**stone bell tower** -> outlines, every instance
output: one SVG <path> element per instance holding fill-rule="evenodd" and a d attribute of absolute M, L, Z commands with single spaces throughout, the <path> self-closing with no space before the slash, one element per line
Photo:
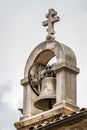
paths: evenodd
<path fill-rule="evenodd" d="M 55 35 L 54 27 L 54 23 L 58 22 L 61 19 L 57 16 L 57 12 L 53 9 L 50 9 L 47 15 L 46 16 L 47 20 L 43 22 L 43 26 L 48 26 L 47 30 L 48 34 L 46 38 L 46 41 L 44 41 L 34 48 L 34 49 L 29 56 L 25 66 L 24 73 L 24 77 L 21 81 L 21 85 L 23 86 L 23 114 L 19 122 L 15 123 L 15 127 L 19 130 L 29 130 L 35 129 L 34 125 L 37 126 L 42 122 L 43 123 L 44 121 L 52 119 L 57 115 L 63 114 L 67 115 L 73 112 L 77 112 L 79 109 L 76 102 L 77 101 L 76 96 L 76 77 L 79 72 L 79 68 L 77 68 L 76 57 L 72 49 L 69 47 L 55 40 L 54 33 Z M 48 65 L 48 62 L 55 56 L 56 58 L 56 63 L 52 64 L 53 65 Z"/>

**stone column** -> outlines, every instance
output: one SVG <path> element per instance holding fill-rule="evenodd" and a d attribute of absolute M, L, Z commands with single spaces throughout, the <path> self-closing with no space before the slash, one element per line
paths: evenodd
<path fill-rule="evenodd" d="M 31 115 L 30 113 L 31 109 L 31 100 L 28 100 L 31 98 L 31 94 L 30 87 L 28 82 L 28 78 L 25 78 L 21 80 L 21 84 L 23 87 L 23 117 L 21 118 L 30 117 Z"/>
<path fill-rule="evenodd" d="M 69 109 L 71 111 L 78 111 L 78 107 L 75 105 L 77 105 L 76 100 L 77 102 L 76 96 L 76 92 L 77 94 L 76 89 L 76 76 L 79 72 L 79 69 L 75 67 L 69 66 L 71 65 L 61 64 L 59 68 L 57 66 L 56 71 L 56 105 L 55 103 L 54 107 L 63 108 Z"/>

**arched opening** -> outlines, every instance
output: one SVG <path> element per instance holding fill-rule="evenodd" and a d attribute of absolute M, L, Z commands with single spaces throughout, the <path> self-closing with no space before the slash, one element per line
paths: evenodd
<path fill-rule="evenodd" d="M 37 95 L 41 94 L 40 93 L 41 87 L 40 89 L 41 85 L 41 81 L 43 78 L 43 74 L 42 74 L 46 69 L 50 69 L 50 65 L 54 64 L 55 62 L 56 64 L 56 57 L 54 53 L 55 52 L 53 52 L 50 50 L 44 50 L 46 51 L 42 51 L 35 59 L 34 62 L 29 71 L 28 76 L 29 82 L 31 87 L 36 94 Z M 54 75 L 54 74 L 52 71 L 53 75 Z M 49 75 L 50 77 L 50 72 Z"/>

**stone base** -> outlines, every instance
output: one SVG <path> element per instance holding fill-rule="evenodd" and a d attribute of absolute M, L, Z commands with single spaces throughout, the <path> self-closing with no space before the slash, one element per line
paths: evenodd
<path fill-rule="evenodd" d="M 43 112 L 39 114 L 37 114 L 33 116 L 29 117 L 31 115 L 28 115 L 21 117 L 20 121 L 15 123 L 16 124 L 14 124 L 17 129 L 22 129 L 24 126 L 27 127 L 33 126 L 35 123 L 36 125 L 42 122 L 43 124 L 44 121 L 48 121 L 49 122 L 54 119 L 55 115 L 57 117 L 61 117 L 65 115 L 69 115 L 73 113 L 72 112 L 80 111 L 78 110 L 80 109 L 76 106 L 66 103 L 63 102 L 59 104 L 55 104 L 54 106 L 55 107 L 47 111 Z M 72 106 L 71 108 L 70 110 L 70 106 Z M 75 109 L 72 109 L 73 108 Z"/>
<path fill-rule="evenodd" d="M 60 109 L 58 110 L 63 112 L 61 113 L 68 115 L 66 114 L 71 114 L 73 112 L 78 112 L 79 111 L 79 107 L 76 106 L 72 104 L 68 103 L 64 101 L 59 103 L 54 104 L 53 108 L 55 108 Z"/>

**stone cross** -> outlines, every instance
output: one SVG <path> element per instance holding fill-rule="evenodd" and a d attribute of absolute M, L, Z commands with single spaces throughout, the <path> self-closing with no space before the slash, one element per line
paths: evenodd
<path fill-rule="evenodd" d="M 48 26 L 47 32 L 48 32 L 48 34 L 46 38 L 47 40 L 51 40 L 54 39 L 54 36 L 53 35 L 55 34 L 55 31 L 54 31 L 54 23 L 58 22 L 60 18 L 58 16 L 56 16 L 57 15 L 57 12 L 54 9 L 49 9 L 49 11 L 48 14 L 46 14 L 46 18 L 48 18 L 49 19 L 43 22 L 42 24 L 43 24 L 43 26 Z M 55 16 L 56 16 L 56 17 Z"/>

